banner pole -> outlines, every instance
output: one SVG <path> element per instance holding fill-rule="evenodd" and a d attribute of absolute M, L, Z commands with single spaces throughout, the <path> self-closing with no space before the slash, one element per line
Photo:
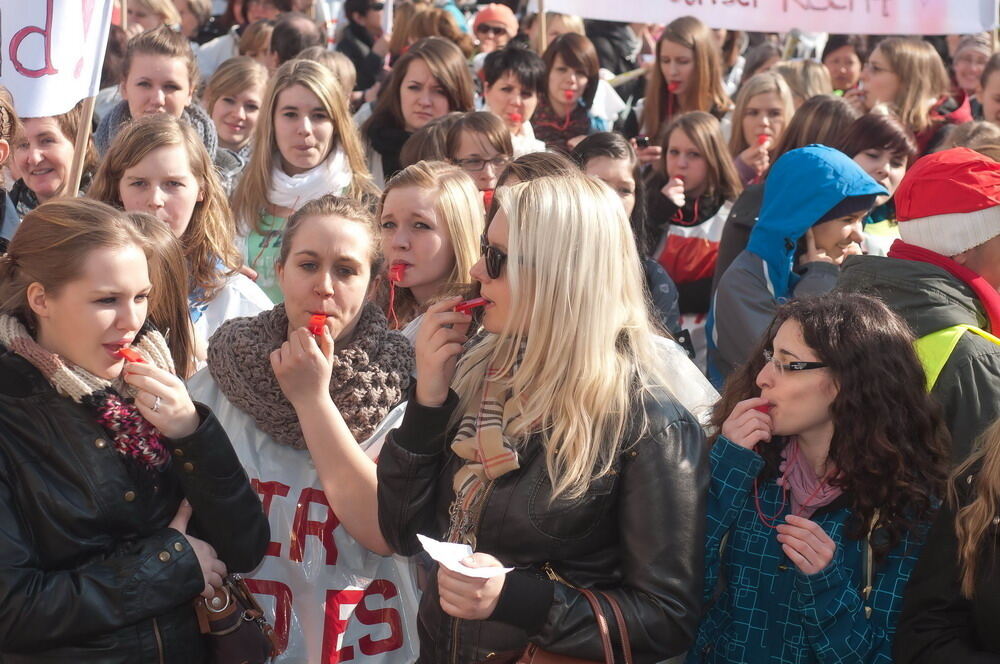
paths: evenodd
<path fill-rule="evenodd" d="M 73 187 L 69 190 L 74 198 L 78 196 L 82 179 L 85 158 L 91 137 L 91 127 L 96 99 L 95 95 L 84 99 L 80 122 L 75 139 L 73 160 L 71 166 L 69 182 Z"/>
<path fill-rule="evenodd" d="M 119 0 L 120 14 L 120 26 L 123 30 L 123 31 L 127 29 L 128 22 L 127 21 L 127 0 Z"/>
<path fill-rule="evenodd" d="M 540 32 L 540 55 L 543 55 L 548 45 L 547 40 L 547 26 L 545 4 L 545 0 L 538 0 L 538 14 L 537 21 Z"/>

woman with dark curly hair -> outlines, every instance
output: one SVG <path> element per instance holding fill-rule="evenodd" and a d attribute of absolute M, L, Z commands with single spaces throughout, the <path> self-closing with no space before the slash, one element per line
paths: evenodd
<path fill-rule="evenodd" d="M 719 431 L 710 451 L 712 479 L 708 515 L 704 592 L 714 600 L 703 619 L 687 662 L 767 663 L 858 662 L 890 664 L 892 639 L 902 600 L 901 594 L 926 539 L 926 533 L 944 488 L 947 435 L 937 409 L 924 390 L 925 381 L 906 324 L 880 301 L 866 295 L 836 293 L 797 300 L 783 305 L 751 359 L 731 376 L 712 419 Z"/>

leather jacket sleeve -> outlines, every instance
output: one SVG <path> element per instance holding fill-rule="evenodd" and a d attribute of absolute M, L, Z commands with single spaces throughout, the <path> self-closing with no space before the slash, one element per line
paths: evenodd
<path fill-rule="evenodd" d="M 684 652 L 692 643 L 701 611 L 705 526 L 710 470 L 704 433 L 692 416 L 674 406 L 662 406 L 680 414 L 663 423 L 663 415 L 651 414 L 652 431 L 625 453 L 621 470 L 618 515 L 620 525 L 622 578 L 620 586 L 606 590 L 618 600 L 627 623 L 632 649 L 638 653 L 653 653 L 661 660 Z M 589 603 L 575 588 L 556 582 L 554 597 L 545 625 L 530 641 L 557 652 L 599 661 L 603 655 L 596 624 Z M 616 631 L 611 612 L 607 611 L 613 637 Z"/>
<path fill-rule="evenodd" d="M 199 428 L 187 437 L 166 441 L 173 451 L 174 459 L 172 470 L 178 477 L 186 497 L 193 507 L 192 534 L 210 543 L 230 572 L 248 572 L 256 568 L 263 558 L 270 536 L 269 522 L 263 511 L 258 494 L 254 491 L 225 431 L 216 417 L 207 407 L 197 404 L 201 422 Z"/>

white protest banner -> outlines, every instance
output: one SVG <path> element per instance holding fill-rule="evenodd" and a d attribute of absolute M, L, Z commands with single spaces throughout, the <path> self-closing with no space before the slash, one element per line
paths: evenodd
<path fill-rule="evenodd" d="M 57 115 L 68 111 L 82 99 L 97 95 L 114 0 L 6 0 L 0 4 L 0 81 L 12 94 L 16 111 L 20 117 L 41 117 Z"/>
<path fill-rule="evenodd" d="M 666 23 L 685 15 L 695 16 L 711 27 L 756 32 L 788 32 L 796 28 L 803 31 L 856 34 L 965 34 L 991 30 L 996 27 L 1000 0 L 627 0 L 544 0 L 544 10 L 579 15 L 585 18 L 627 22 Z M 531 7 L 537 8 L 540 0 L 531 0 Z"/>

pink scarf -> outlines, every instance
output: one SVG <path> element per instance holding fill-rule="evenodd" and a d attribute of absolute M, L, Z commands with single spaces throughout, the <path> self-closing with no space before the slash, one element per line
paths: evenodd
<path fill-rule="evenodd" d="M 829 504 L 842 494 L 842 490 L 828 483 L 831 473 L 821 479 L 816 477 L 814 470 L 800 450 L 797 438 L 793 437 L 782 451 L 782 459 L 779 468 L 781 474 L 777 481 L 778 485 L 788 490 L 791 497 L 791 514 L 808 518 L 819 508 Z"/>

